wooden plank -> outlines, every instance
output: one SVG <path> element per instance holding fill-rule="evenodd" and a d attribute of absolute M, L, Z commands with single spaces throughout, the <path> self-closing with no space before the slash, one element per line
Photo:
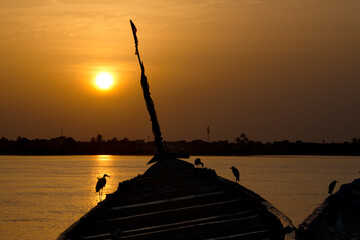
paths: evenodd
<path fill-rule="evenodd" d="M 143 203 L 133 204 L 122 206 L 113 207 L 111 210 L 113 211 L 122 209 L 138 207 L 147 206 L 158 204 L 167 203 L 178 201 L 181 201 L 190 199 L 206 197 L 211 196 L 218 195 L 226 193 L 227 192 L 219 191 L 218 192 L 204 193 L 206 194 L 191 195 L 174 198 L 169 199 L 165 199 L 148 202 Z"/>
<path fill-rule="evenodd" d="M 231 235 L 226 236 L 218 237 L 207 239 L 208 240 L 220 240 L 231 239 L 241 237 L 263 233 L 270 232 L 270 230 L 261 230 L 259 231 L 255 231 L 246 233 L 242 233 Z"/>
<path fill-rule="evenodd" d="M 141 214 L 139 214 L 128 216 L 118 218 L 108 219 L 97 221 L 97 223 L 103 223 L 117 221 L 121 221 L 128 220 L 132 218 L 137 218 L 141 217 L 154 215 L 158 214 L 171 213 L 179 211 L 190 210 L 196 209 L 197 208 L 214 207 L 218 205 L 223 205 L 240 201 L 239 199 L 235 199 L 231 200 L 207 204 L 204 204 L 192 206 L 185 207 L 173 209 L 166 210 L 160 211 L 152 212 Z"/>
<path fill-rule="evenodd" d="M 238 212 L 230 214 L 226 214 L 209 217 L 196 219 L 168 224 L 159 225 L 157 226 L 153 226 L 135 229 L 127 230 L 122 231 L 122 234 L 130 234 L 134 233 L 139 232 L 153 231 L 157 229 L 166 228 L 184 225 L 191 225 L 195 224 L 204 223 L 207 221 L 218 219 L 233 217 L 234 217 L 251 213 L 255 213 L 254 212 L 253 210 L 248 210 L 246 211 Z M 104 234 L 100 234 L 89 236 L 84 237 L 83 239 L 93 239 L 107 237 L 111 236 L 111 234 L 109 233 L 102 233 Z"/>
<path fill-rule="evenodd" d="M 237 218 L 232 219 L 215 221 L 198 224 L 189 225 L 185 226 L 175 227 L 167 229 L 137 234 L 130 235 L 122 237 L 125 239 L 132 238 L 138 238 L 140 237 L 146 239 L 151 239 L 151 235 L 162 233 L 170 232 L 176 230 L 182 230 L 194 228 L 196 229 L 199 227 L 205 226 L 208 225 L 215 225 L 222 224 L 227 223 L 225 224 L 230 224 L 234 222 L 243 221 L 253 219 L 259 217 L 259 215 L 252 215 L 254 216 L 249 216 L 245 217 Z M 214 227 L 214 229 L 216 228 L 218 227 Z M 242 233 L 245 234 L 247 233 Z"/>
<path fill-rule="evenodd" d="M 84 237 L 81 239 L 98 239 L 98 238 L 102 239 L 104 237 L 110 237 L 111 239 L 111 233 L 103 233 L 105 234 L 101 234 L 89 236 Z"/>
<path fill-rule="evenodd" d="M 255 211 L 249 210 L 247 211 L 239 212 L 231 214 L 226 214 L 209 217 L 203 218 L 194 219 L 186 221 L 178 222 L 169 224 L 165 224 L 156 226 L 145 227 L 143 228 L 135 229 L 124 231 L 122 232 L 125 233 L 139 232 L 142 231 L 153 230 L 163 228 L 176 226 L 183 225 L 188 225 L 197 223 L 197 224 L 206 222 L 206 221 L 224 218 L 231 217 L 239 215 L 243 215 L 248 213 L 252 213 Z"/>

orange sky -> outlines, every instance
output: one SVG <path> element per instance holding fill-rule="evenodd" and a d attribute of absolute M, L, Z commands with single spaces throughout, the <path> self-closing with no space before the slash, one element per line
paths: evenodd
<path fill-rule="evenodd" d="M 233 140 L 244 131 L 250 139 L 264 141 L 284 140 L 325 141 L 344 141 L 360 136 L 360 112 L 358 104 L 360 100 L 360 2 L 356 0 L 214 0 L 202 1 L 174 0 L 170 1 L 66 0 L 20 0 L 0 2 L 0 64 L 1 68 L 0 87 L 0 135 L 14 140 L 18 136 L 32 138 L 49 138 L 59 136 L 61 132 L 78 140 L 85 140 L 101 133 L 105 139 L 117 138 L 146 139 L 153 134 L 139 84 L 140 71 L 134 51 L 134 43 L 129 22 L 131 18 L 138 28 L 139 48 L 149 81 L 164 138 L 168 140 L 179 140 L 206 139 L 206 126 L 210 126 L 210 140 Z M 94 87 L 94 77 L 101 71 L 110 72 L 114 78 L 115 84 L 111 91 L 100 91 Z"/>

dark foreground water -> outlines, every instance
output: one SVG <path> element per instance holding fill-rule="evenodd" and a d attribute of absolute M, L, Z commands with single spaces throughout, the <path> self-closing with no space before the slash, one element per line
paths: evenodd
<path fill-rule="evenodd" d="M 98 196 L 95 192 L 96 179 L 106 173 L 111 176 L 108 181 L 103 193 L 110 193 L 116 190 L 119 182 L 132 178 L 146 171 L 150 156 L 0 156 L 0 239 L 36 239 L 40 240 L 54 239 L 71 224 L 96 205 L 99 200 Z M 240 180 L 242 185 L 261 195 L 286 215 L 297 225 L 303 220 L 328 196 L 327 191 L 328 184 L 335 179 L 342 183 L 346 183 L 360 177 L 360 157 L 296 156 L 263 156 L 225 157 L 205 156 L 201 158 L 205 166 L 216 170 L 217 174 L 230 180 L 234 180 L 230 167 L 235 165 L 241 172 Z M 187 161 L 193 162 L 195 157 Z"/>

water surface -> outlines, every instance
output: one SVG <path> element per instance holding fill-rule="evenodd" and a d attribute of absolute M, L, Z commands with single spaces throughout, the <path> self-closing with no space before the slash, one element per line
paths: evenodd
<path fill-rule="evenodd" d="M 144 172 L 147 168 L 146 164 L 152 156 L 0 156 L 0 239 L 36 239 L 40 240 L 54 239 L 71 224 L 97 204 L 99 198 L 95 191 L 96 179 L 105 173 L 111 176 L 108 181 L 103 193 L 110 193 L 116 190 L 119 182 L 132 178 Z M 270 202 L 287 216 L 297 225 L 305 218 L 328 196 L 327 191 L 328 184 L 335 179 L 342 183 L 350 182 L 355 178 L 360 177 L 360 157 L 298 156 L 240 156 L 230 157 L 200 156 L 205 166 L 216 170 L 217 174 L 225 178 L 234 180 L 230 167 L 235 165 L 240 171 L 240 180 L 242 185 L 257 193 Z M 192 157 L 188 161 L 193 162 L 196 157 Z"/>

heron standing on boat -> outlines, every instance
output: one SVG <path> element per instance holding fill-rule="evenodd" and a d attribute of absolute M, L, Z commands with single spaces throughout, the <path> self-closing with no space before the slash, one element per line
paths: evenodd
<path fill-rule="evenodd" d="M 102 178 L 98 178 L 98 181 L 96 185 L 96 192 L 99 192 L 99 199 L 101 199 L 100 197 L 102 194 L 103 187 L 106 185 L 106 177 L 111 177 L 106 174 L 104 174 Z"/>
<path fill-rule="evenodd" d="M 196 158 L 194 163 L 197 168 L 200 164 L 203 169 L 203 165 L 205 164 L 202 163 L 200 158 Z"/>
<path fill-rule="evenodd" d="M 336 184 L 338 181 L 334 180 L 335 181 L 332 181 L 329 185 L 328 193 L 331 194 L 332 194 Z"/>
<path fill-rule="evenodd" d="M 232 171 L 236 179 L 236 182 L 241 180 L 239 179 L 240 175 L 239 170 L 235 167 L 233 166 L 229 169 L 232 169 Z"/>

